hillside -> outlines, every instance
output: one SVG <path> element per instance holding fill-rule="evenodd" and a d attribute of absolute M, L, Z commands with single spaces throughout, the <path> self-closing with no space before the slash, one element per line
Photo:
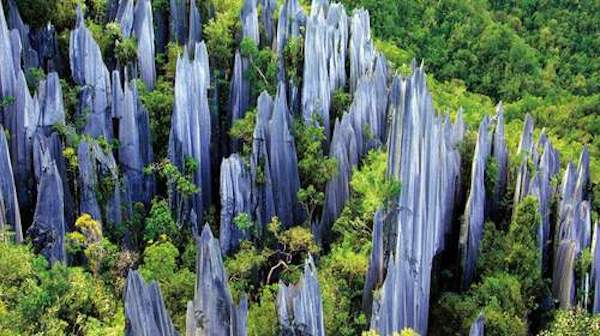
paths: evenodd
<path fill-rule="evenodd" d="M 253 335 L 600 335 L 600 160 L 600 3 L 596 1 L 561 2 L 446 1 L 304 0 L 1 0 L 0 5 L 0 335 Z"/>

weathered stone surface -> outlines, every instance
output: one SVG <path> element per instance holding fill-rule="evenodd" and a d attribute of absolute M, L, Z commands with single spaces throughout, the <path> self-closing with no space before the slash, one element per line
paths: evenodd
<path fill-rule="evenodd" d="M 344 88 L 346 81 L 346 72 L 345 67 L 348 38 L 348 20 L 343 6 L 337 4 L 329 6 L 328 1 L 312 1 L 311 14 L 307 19 L 306 26 L 304 52 L 304 66 L 302 96 L 302 112 L 305 122 L 313 122 L 315 118 L 323 123 L 326 137 L 330 136 L 329 114 L 332 94 L 335 89 Z"/>
<path fill-rule="evenodd" d="M 37 191 L 37 201 L 32 226 L 28 229 L 27 234 L 32 237 L 33 244 L 48 260 L 52 264 L 59 262 L 66 263 L 66 254 L 64 242 L 64 237 L 66 229 L 64 213 L 64 204 L 63 183 L 51 153 L 51 149 L 48 140 L 45 136 L 38 134 L 38 140 L 34 149 L 41 158 L 41 167 L 38 167 L 40 173 Z"/>
<path fill-rule="evenodd" d="M 262 33 L 260 40 L 262 45 L 266 47 L 272 47 L 274 41 L 275 35 L 275 28 L 274 13 L 277 6 L 276 0 L 260 0 L 261 12 L 260 19 L 260 23 L 264 29 L 260 30 Z"/>
<path fill-rule="evenodd" d="M 198 217 L 198 223 L 191 223 L 198 230 L 205 210 L 209 208 L 211 201 L 211 163 L 210 159 L 211 119 L 207 97 L 207 91 L 210 85 L 208 56 L 204 42 L 195 45 L 194 59 L 190 59 L 187 50 L 178 58 L 175 79 L 175 102 L 172 116 L 168 155 L 170 161 L 183 171 L 187 157 L 197 160 L 197 169 L 192 174 L 192 180 L 200 190 L 192 196 L 189 201 L 177 215 L 179 222 L 188 222 L 189 211 L 193 209 Z M 172 186 L 173 195 L 172 202 L 173 208 L 179 208 L 179 204 L 182 200 Z"/>
<path fill-rule="evenodd" d="M 247 300 L 244 294 L 238 307 L 234 303 L 227 282 L 227 276 L 223 265 L 220 246 L 218 240 L 214 238 L 207 224 L 197 242 L 196 285 L 193 303 L 188 303 L 186 319 L 186 336 L 204 335 L 227 336 L 246 336 Z"/>
<path fill-rule="evenodd" d="M 134 21 L 134 0 L 121 0 L 119 4 L 118 9 L 116 15 L 116 20 L 119 24 L 121 29 L 121 33 L 126 37 L 130 37 L 132 33 Z"/>
<path fill-rule="evenodd" d="M 469 336 L 484 336 L 485 334 L 485 318 L 483 314 L 484 313 L 480 313 L 477 318 L 471 325 L 469 333 Z"/>
<path fill-rule="evenodd" d="M 117 225 L 121 223 L 121 194 L 119 186 L 118 168 L 111 152 L 106 152 L 95 142 L 82 141 L 79 145 L 77 152 L 79 169 L 78 180 L 80 198 L 79 205 L 79 213 L 88 213 L 92 218 L 105 224 Z M 96 192 L 102 192 L 105 203 L 101 205 Z M 101 207 L 105 207 L 106 217 L 103 219 L 102 214 Z"/>
<path fill-rule="evenodd" d="M 189 31 L 188 26 L 188 18 L 186 14 L 186 6 L 187 2 L 179 0 L 170 0 L 169 4 L 170 4 L 169 16 L 170 20 L 170 35 L 171 41 L 174 41 L 181 45 L 186 44 Z"/>
<path fill-rule="evenodd" d="M 508 153 L 505 136 L 504 127 L 504 109 L 501 101 L 496 107 L 496 124 L 494 132 L 492 148 L 492 154 L 491 154 L 497 165 L 497 169 L 498 175 L 496 180 L 492 198 L 489 207 L 490 213 L 496 210 L 500 203 L 505 191 L 507 182 L 508 172 Z"/>
<path fill-rule="evenodd" d="M 59 77 L 56 72 L 52 72 L 47 75 L 47 78 L 38 84 L 37 97 L 40 107 L 39 117 L 36 123 L 37 127 L 51 127 L 55 125 L 65 125 L 65 114 L 62 90 Z"/>
<path fill-rule="evenodd" d="M 15 232 L 15 240 L 21 243 L 23 239 L 19 206 L 10 157 L 9 149 L 4 128 L 0 124 L 0 202 L 2 206 L 0 210 L 3 221 L 0 221 L 0 229 L 4 229 L 6 225 Z"/>
<path fill-rule="evenodd" d="M 112 123 L 110 117 L 110 78 L 108 70 L 103 61 L 100 49 L 85 25 L 85 21 L 80 7 L 77 8 L 77 21 L 76 28 L 71 32 L 69 50 L 71 72 L 74 82 L 79 85 L 88 88 L 91 100 L 90 110 L 87 116 L 84 132 L 94 137 L 103 136 L 107 139 L 112 138 Z"/>
<path fill-rule="evenodd" d="M 248 61 L 242 58 L 238 50 L 236 51 L 234 61 L 233 75 L 232 76 L 230 86 L 230 101 L 231 115 L 230 126 L 232 126 L 236 120 L 243 118 L 250 104 L 250 88 L 249 83 L 245 77 Z M 231 147 L 233 151 L 238 150 L 238 141 L 232 138 Z M 247 66 L 244 66 L 245 62 Z"/>
<path fill-rule="evenodd" d="M 594 226 L 594 235 L 592 245 L 592 257 L 591 276 L 592 282 L 591 286 L 594 291 L 594 296 L 592 306 L 592 312 L 596 314 L 600 313 L 600 225 L 597 220 Z"/>
<path fill-rule="evenodd" d="M 486 204 L 486 192 L 485 179 L 487 164 L 491 149 L 491 145 L 492 135 L 490 131 L 490 120 L 486 115 L 480 124 L 472 164 L 470 189 L 462 224 L 459 245 L 459 250 L 461 251 L 462 285 L 463 288 L 468 288 L 475 275 L 475 269 L 479 254 L 480 244 L 483 234 Z"/>
<path fill-rule="evenodd" d="M 273 196 L 275 207 L 275 213 L 282 222 L 283 227 L 288 228 L 295 224 L 302 222 L 303 215 L 297 200 L 297 192 L 300 187 L 298 168 L 298 162 L 294 139 L 290 131 L 290 121 L 291 117 L 287 106 L 287 102 L 284 85 L 280 84 L 277 91 L 277 96 L 273 105 L 273 110 L 269 123 L 268 138 L 269 140 L 267 150 L 268 149 L 271 178 L 273 189 Z"/>
<path fill-rule="evenodd" d="M 513 204 L 519 204 L 521 200 L 529 194 L 530 181 L 532 173 L 529 169 L 528 162 L 531 156 L 533 155 L 534 145 L 533 133 L 534 129 L 533 120 L 529 114 L 527 114 L 525 120 L 522 133 L 517 152 L 518 156 L 521 160 L 517 174 L 517 178 L 515 184 L 515 191 Z M 513 209 L 513 219 L 516 211 L 516 206 Z"/>
<path fill-rule="evenodd" d="M 193 51 L 195 44 L 202 41 L 202 22 L 199 10 L 196 1 L 190 1 L 189 20 L 189 30 L 187 43 L 189 48 Z"/>
<path fill-rule="evenodd" d="M 242 33 L 243 38 L 249 38 L 255 42 L 258 46 L 260 40 L 259 33 L 258 17 L 257 4 L 257 0 L 244 0 L 243 6 L 241 11 L 241 15 Z"/>
<path fill-rule="evenodd" d="M 257 113 L 253 138 L 252 152 L 250 165 L 252 182 L 252 203 L 255 210 L 255 217 L 258 235 L 261 236 L 265 227 L 275 215 L 275 205 L 268 148 L 269 144 L 268 132 L 269 128 L 269 122 L 273 109 L 273 103 L 272 99 L 267 92 L 263 92 L 259 97 L 257 103 Z"/>
<path fill-rule="evenodd" d="M 135 7 L 134 18 L 134 31 L 137 42 L 137 47 L 138 69 L 141 77 L 148 89 L 153 90 L 155 85 L 156 77 L 155 61 L 154 28 L 152 9 L 152 6 L 150 0 L 138 0 Z"/>
<path fill-rule="evenodd" d="M 277 306 L 279 322 L 282 330 L 284 334 L 297 335 L 305 335 L 324 336 L 325 334 L 321 294 L 316 269 L 311 255 L 305 260 L 304 271 L 297 285 L 286 285 L 280 282 L 277 298 Z"/>
<path fill-rule="evenodd" d="M 369 13 L 363 9 L 355 10 L 351 19 L 350 28 L 349 53 L 350 61 L 350 92 L 354 92 L 357 86 L 359 79 L 370 70 L 377 56 L 377 53 L 373 45 L 371 38 Z"/>
<path fill-rule="evenodd" d="M 362 303 L 362 309 L 366 316 L 370 317 L 373 299 L 373 291 L 384 281 L 385 271 L 385 263 L 384 265 L 385 256 L 383 236 L 384 222 L 384 214 L 383 209 L 380 209 L 374 214 L 372 236 L 372 246 L 368 269 L 366 275 L 365 285 L 363 290 Z"/>
<path fill-rule="evenodd" d="M 163 300 L 159 285 L 156 281 L 146 284 L 140 274 L 135 270 L 130 270 L 127 277 L 127 281 L 125 291 L 125 316 L 126 320 L 125 335 L 130 336 L 177 336 L 179 335 L 175 329 L 172 322 Z"/>
<path fill-rule="evenodd" d="M 247 214 L 251 220 L 253 211 L 251 200 L 251 176 L 244 163 L 236 153 L 228 158 L 223 160 L 221 165 L 220 188 L 221 203 L 220 230 L 219 236 L 221 245 L 222 253 L 227 254 L 236 249 L 241 241 L 250 237 L 250 232 L 251 228 L 239 228 L 236 224 L 234 220 L 239 214 Z"/>
<path fill-rule="evenodd" d="M 113 102 L 113 106 L 120 107 L 121 105 L 122 111 L 113 111 L 113 115 L 120 117 L 119 128 L 119 164 L 124 177 L 127 192 L 131 195 L 131 201 L 149 204 L 154 192 L 154 181 L 151 175 L 144 174 L 144 168 L 153 162 L 153 156 L 150 136 L 149 121 L 148 113 L 140 101 L 138 95 L 135 83 L 131 83 L 125 82 L 121 103 Z M 115 90 L 115 86 L 119 87 L 116 91 L 119 92 L 121 83 L 113 81 L 113 93 Z M 112 95 L 118 97 L 118 93 Z M 112 77 L 118 80 L 118 77 Z"/>
<path fill-rule="evenodd" d="M 559 307 L 563 309 L 568 309 L 573 306 L 575 298 L 575 260 L 577 253 L 575 240 L 562 240 L 558 246 L 555 260 L 554 261 L 554 270 L 552 284 L 552 291 L 555 299 L 559 300 Z"/>
<path fill-rule="evenodd" d="M 457 182 L 460 172 L 460 160 L 457 145 L 460 140 L 456 134 L 462 127 L 448 125 L 442 117 L 437 117 L 434 112 L 432 99 L 426 86 L 426 77 L 422 67 L 416 67 L 413 63 L 413 74 L 407 79 L 396 80 L 391 90 L 401 90 L 392 94 L 390 110 L 393 116 L 388 143 L 388 177 L 402 181 L 402 188 L 396 202 L 397 207 L 392 216 L 389 240 L 395 243 L 388 263 L 386 276 L 378 299 L 374 303 L 370 327 L 382 335 L 388 335 L 408 327 L 412 328 L 421 334 L 426 334 L 428 320 L 431 273 L 433 258 L 443 246 L 440 241 L 453 214 Z"/>
<path fill-rule="evenodd" d="M 17 31 L 20 37 L 22 48 L 22 53 L 23 65 L 25 69 L 38 68 L 40 65 L 37 51 L 31 46 L 30 35 L 32 33 L 29 26 L 24 23 L 20 15 L 16 4 L 14 0 L 8 0 L 8 16 L 7 18 L 10 29 Z"/>

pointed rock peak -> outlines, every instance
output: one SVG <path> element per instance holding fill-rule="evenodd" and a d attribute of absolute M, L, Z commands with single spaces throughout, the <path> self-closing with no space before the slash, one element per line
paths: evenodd
<path fill-rule="evenodd" d="M 483 314 L 483 312 L 481 312 L 478 316 L 477 318 L 472 324 L 470 328 L 469 336 L 484 336 L 485 332 L 485 318 Z"/>
<path fill-rule="evenodd" d="M 202 241 L 200 242 L 205 242 L 207 243 L 214 239 L 210 226 L 206 223 L 203 228 L 200 239 Z"/>
<path fill-rule="evenodd" d="M 80 3 L 78 3 L 76 10 L 76 27 L 78 27 L 85 26 L 85 21 L 83 11 Z"/>

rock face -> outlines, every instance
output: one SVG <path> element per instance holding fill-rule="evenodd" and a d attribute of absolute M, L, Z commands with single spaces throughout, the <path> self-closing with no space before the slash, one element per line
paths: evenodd
<path fill-rule="evenodd" d="M 178 167 L 180 171 L 184 171 L 186 158 L 194 159 L 198 163 L 197 168 L 192 174 L 192 181 L 200 190 L 188 200 L 183 200 L 182 195 L 178 195 L 172 185 L 172 202 L 173 208 L 179 208 L 178 217 L 179 222 L 189 222 L 189 215 L 192 209 L 198 217 L 198 223 L 191 223 L 197 230 L 205 210 L 211 204 L 211 164 L 210 157 L 211 117 L 208 105 L 207 93 L 210 83 L 208 57 L 204 42 L 195 45 L 194 59 L 190 59 L 188 52 L 184 51 L 183 55 L 178 58 L 175 79 L 175 102 L 172 116 L 168 155 L 170 161 Z M 185 204 L 180 208 L 180 202 Z"/>
<path fill-rule="evenodd" d="M 261 12 L 260 18 L 260 22 L 263 28 L 261 38 L 261 44 L 267 47 L 271 47 L 273 44 L 275 36 L 275 30 L 274 13 L 277 6 L 276 0 L 260 0 Z"/>
<path fill-rule="evenodd" d="M 154 281 L 147 285 L 137 270 L 130 270 L 127 277 L 127 281 L 125 291 L 125 310 L 126 324 L 125 335 L 130 336 L 179 336 L 166 309 L 158 283 Z"/>
<path fill-rule="evenodd" d="M 213 236 L 207 224 L 197 242 L 196 286 L 193 302 L 188 302 L 186 321 L 186 336 L 204 335 L 227 336 L 246 336 L 247 304 L 247 299 L 244 295 L 238 307 L 234 303 L 227 282 L 227 276 L 223 264 L 219 242 Z"/>
<path fill-rule="evenodd" d="M 496 210 L 499 206 L 505 191 L 507 182 L 508 172 L 508 152 L 505 138 L 504 125 L 504 111 L 502 103 L 501 101 L 496 108 L 496 126 L 494 132 L 492 148 L 492 156 L 497 166 L 497 173 L 498 175 L 496 180 L 490 205 L 488 208 L 490 213 Z"/>
<path fill-rule="evenodd" d="M 275 215 L 275 204 L 271 174 L 271 167 L 268 150 L 269 140 L 268 136 L 269 126 L 269 122 L 273 109 L 273 103 L 272 99 L 267 92 L 263 92 L 259 97 L 257 103 L 257 113 L 253 138 L 252 152 L 250 165 L 252 181 L 252 203 L 255 210 L 255 217 L 258 235 L 262 235 L 264 228 L 271 220 Z"/>
<path fill-rule="evenodd" d="M 373 45 L 371 38 L 369 13 L 365 9 L 360 9 L 355 11 L 351 19 L 350 28 L 351 33 L 349 43 L 350 71 L 350 92 L 354 92 L 357 86 L 359 79 L 370 70 L 377 56 L 377 53 Z"/>
<path fill-rule="evenodd" d="M 470 190 L 462 223 L 459 245 L 461 253 L 461 265 L 463 270 L 462 277 L 462 288 L 468 288 L 475 275 L 475 268 L 479 253 L 480 242 L 483 236 L 483 230 L 485 217 L 486 199 L 486 180 L 485 182 L 486 169 L 491 149 L 491 142 L 492 136 L 490 132 L 490 119 L 486 116 L 480 123 L 472 166 Z"/>
<path fill-rule="evenodd" d="M 483 314 L 484 313 L 480 313 L 478 317 L 472 324 L 470 328 L 469 335 L 470 336 L 484 336 L 485 334 L 485 318 Z"/>
<path fill-rule="evenodd" d="M 189 20 L 189 28 L 188 39 L 187 43 L 189 48 L 191 49 L 198 43 L 202 41 L 202 23 L 200 13 L 196 1 L 190 1 Z"/>
<path fill-rule="evenodd" d="M 103 61 L 100 49 L 85 25 L 83 14 L 80 7 L 78 7 L 76 28 L 71 32 L 70 39 L 69 52 L 71 72 L 74 82 L 78 85 L 82 86 L 89 96 L 90 102 L 88 112 L 85 108 L 81 117 L 86 118 L 85 133 L 93 137 L 97 137 L 102 136 L 107 139 L 112 138 L 112 124 L 109 107 L 110 107 L 110 78 L 108 70 Z"/>
<path fill-rule="evenodd" d="M 554 296 L 559 302 L 559 307 L 563 309 L 568 309 L 572 307 L 575 297 L 575 260 L 577 253 L 575 240 L 562 240 L 558 246 L 554 266 L 554 270 L 552 284 L 552 291 Z"/>
<path fill-rule="evenodd" d="M 130 37 L 132 33 L 134 20 L 134 0 L 121 0 L 118 7 L 115 20 L 119 23 L 123 36 Z"/>
<path fill-rule="evenodd" d="M 273 188 L 273 196 L 275 208 L 275 213 L 281 221 L 283 227 L 288 228 L 295 224 L 302 222 L 303 215 L 297 200 L 297 192 L 300 187 L 300 183 L 298 169 L 298 162 L 294 139 L 290 131 L 290 121 L 291 117 L 287 106 L 287 102 L 284 85 L 280 84 L 278 88 L 277 95 L 273 105 L 273 109 L 269 123 L 268 138 L 268 145 L 267 149 L 269 157 L 271 180 Z"/>
<path fill-rule="evenodd" d="M 534 145 L 533 133 L 534 129 L 533 120 L 529 114 L 527 114 L 525 119 L 524 126 L 517 152 L 521 159 L 518 170 L 517 177 L 515 184 L 515 191 L 513 204 L 519 204 L 521 200 L 527 196 L 529 192 L 529 184 L 532 172 L 529 169 L 528 162 L 529 158 L 533 155 Z M 514 218 L 516 207 L 513 207 L 513 217 Z"/>
<path fill-rule="evenodd" d="M 39 138 L 34 149 L 38 154 L 37 156 L 41 158 L 41 166 L 37 167 L 39 174 L 37 196 L 37 201 L 32 226 L 27 230 L 28 235 L 32 236 L 33 245 L 48 259 L 51 264 L 58 262 L 66 263 L 66 253 L 64 243 L 64 238 L 66 227 L 64 212 L 64 201 L 63 184 L 58 170 L 51 153 L 51 150 L 48 139 L 44 136 L 38 133 Z"/>
<path fill-rule="evenodd" d="M 594 237 L 592 245 L 592 267 L 591 271 L 592 287 L 594 291 L 594 296 L 592 306 L 592 310 L 594 314 L 600 313 L 600 244 L 600 225 L 597 220 L 594 227 Z"/>
<path fill-rule="evenodd" d="M 582 151 L 576 171 L 572 163 L 568 164 L 563 177 L 558 208 L 558 220 L 555 237 L 556 247 L 554 254 L 554 263 L 552 287 L 554 296 L 559 302 L 560 308 L 568 308 L 574 306 L 575 294 L 575 259 L 582 251 L 591 245 L 591 226 L 590 193 L 589 152 L 587 146 Z M 597 258 L 593 259 L 593 277 L 597 277 Z"/>
<path fill-rule="evenodd" d="M 283 334 L 296 335 L 304 335 L 325 336 L 325 331 L 323 317 L 322 301 L 316 268 L 311 255 L 305 260 L 304 272 L 298 284 L 287 286 L 282 283 L 279 284 L 279 289 L 277 297 L 277 308 L 279 321 Z"/>
<path fill-rule="evenodd" d="M 154 27 L 151 0 L 138 0 L 136 4 L 134 15 L 134 32 L 136 37 L 137 43 L 138 71 L 139 70 L 141 78 L 150 90 L 154 89 L 156 78 L 155 60 Z"/>
<path fill-rule="evenodd" d="M 259 34 L 258 14 L 257 7 L 257 0 L 244 0 L 244 3 L 241 12 L 242 36 L 245 38 L 249 38 L 252 40 L 258 45 L 260 39 Z"/>
<path fill-rule="evenodd" d="M 62 90 L 59 76 L 55 71 L 48 74 L 46 79 L 39 82 L 37 93 L 37 98 L 39 102 L 39 114 L 35 126 L 49 128 L 57 124 L 61 125 L 65 125 L 65 114 Z"/>
<path fill-rule="evenodd" d="M 170 8 L 169 6 L 170 30 L 169 28 L 171 41 L 175 41 L 181 45 L 186 44 L 189 31 L 188 24 L 188 19 L 186 13 L 186 6 L 187 2 L 178 0 L 170 0 L 169 2 Z"/>
<path fill-rule="evenodd" d="M 390 224 L 390 240 L 395 243 L 388 262 L 387 273 L 378 299 L 374 303 L 370 327 L 382 335 L 388 335 L 408 327 L 412 328 L 421 334 L 427 334 L 431 272 L 433 258 L 443 246 L 441 243 L 451 221 L 460 171 L 460 158 L 457 147 L 460 140 L 462 126 L 450 125 L 448 120 L 435 115 L 431 96 L 426 88 L 426 77 L 422 67 L 416 67 L 413 63 L 413 73 L 408 79 L 397 79 L 392 86 L 390 110 L 393 114 L 388 143 L 388 162 L 387 173 L 389 177 L 402 181 L 402 189 L 397 199 L 397 208 L 394 212 Z"/>
<path fill-rule="evenodd" d="M 140 102 L 135 84 L 126 82 L 124 88 L 120 102 L 118 100 L 120 95 L 118 92 L 121 85 L 118 78 L 118 73 L 113 75 L 113 115 L 120 118 L 119 127 L 119 164 L 123 174 L 127 192 L 131 197 L 131 201 L 149 204 L 154 192 L 154 181 L 151 175 L 144 174 L 144 168 L 148 165 L 153 162 L 153 155 L 150 136 L 149 114 Z"/>
<path fill-rule="evenodd" d="M 23 238 L 19 205 L 17 198 L 17 194 L 13 175 L 10 156 L 9 149 L 4 128 L 0 124 L 0 209 L 0 230 L 3 229 L 7 226 L 15 232 L 15 238 L 16 242 L 22 242 Z"/>
<path fill-rule="evenodd" d="M 307 19 L 304 50 L 304 67 L 302 97 L 302 114 L 305 122 L 309 123 L 317 120 L 322 121 L 326 137 L 330 137 L 329 113 L 331 104 L 331 96 L 334 90 L 345 86 L 346 76 L 345 67 L 348 33 L 348 21 L 344 8 L 338 4 L 329 6 L 328 2 L 320 3 L 314 0 L 310 15 Z"/>
<path fill-rule="evenodd" d="M 248 81 L 245 78 L 245 69 L 247 69 L 247 63 L 248 61 L 242 58 L 238 50 L 235 53 L 233 73 L 230 85 L 230 98 L 231 115 L 230 126 L 232 126 L 236 120 L 243 118 L 250 104 L 250 89 Z M 234 151 L 238 149 L 238 141 L 232 140 L 231 147 Z M 243 66 L 245 62 L 246 66 Z"/>
<path fill-rule="evenodd" d="M 250 220 L 253 212 L 251 201 L 251 176 L 244 163 L 237 154 L 234 154 L 223 161 L 221 165 L 220 187 L 221 203 L 221 215 L 220 232 L 219 236 L 221 245 L 222 252 L 226 254 L 236 249 L 241 241 L 250 237 L 250 232 L 251 228 L 240 228 L 235 221 L 236 216 L 246 214 Z"/>

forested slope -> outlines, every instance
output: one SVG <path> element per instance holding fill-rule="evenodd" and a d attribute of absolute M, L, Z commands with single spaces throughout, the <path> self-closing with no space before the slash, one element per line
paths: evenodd
<path fill-rule="evenodd" d="M 455 335 L 600 335 L 600 261 L 598 211 L 600 207 L 600 35 L 600 4 L 596 1 L 563 2 L 439 1 L 312 0 L 3 0 L 0 14 L 0 335 Z"/>

